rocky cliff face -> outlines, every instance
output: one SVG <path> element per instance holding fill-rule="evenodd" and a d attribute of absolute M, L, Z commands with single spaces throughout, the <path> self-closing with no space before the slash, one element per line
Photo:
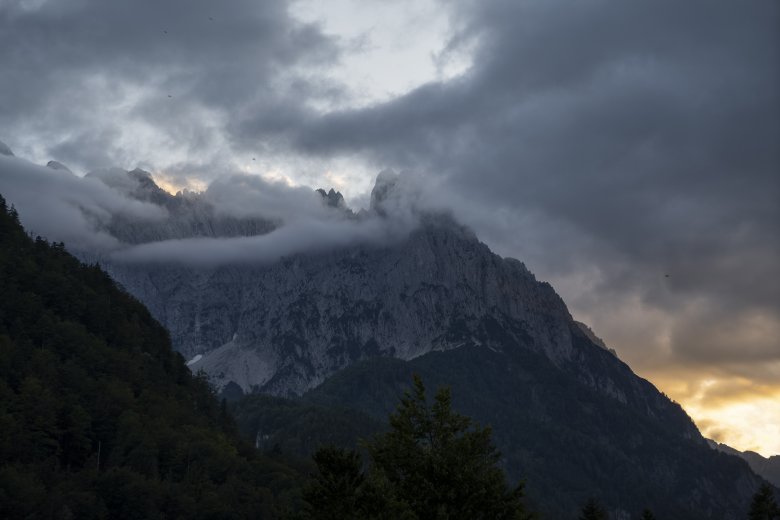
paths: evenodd
<path fill-rule="evenodd" d="M 490 325 L 503 328 L 512 338 L 561 362 L 573 359 L 570 318 L 563 302 L 547 284 L 537 282 L 520 262 L 498 258 L 468 232 L 446 219 L 431 219 L 400 244 L 389 247 L 362 246 L 316 255 L 297 255 L 267 267 L 237 266 L 202 269 L 165 267 L 109 266 L 113 275 L 144 302 L 170 330 L 177 348 L 188 357 L 203 356 L 192 368 L 205 368 L 222 385 L 232 380 L 247 390 L 255 388 L 281 394 L 302 392 L 322 381 L 325 376 L 364 357 L 379 355 L 410 359 L 434 350 L 445 350 L 490 339 Z M 503 348 L 491 341 L 485 348 Z"/>
<path fill-rule="evenodd" d="M 280 395 L 298 395 L 320 384 L 326 377 L 361 360 L 381 356 L 410 360 L 431 352 L 475 346 L 495 352 L 522 348 L 544 356 L 561 370 L 623 405 L 628 404 L 651 416 L 673 417 L 683 436 L 700 439 L 698 432 L 682 410 L 604 349 L 590 329 L 574 321 L 563 302 L 548 283 L 537 281 L 521 262 L 496 256 L 469 231 L 444 215 L 420 215 L 418 226 L 401 240 L 388 245 L 356 244 L 325 252 L 292 255 L 268 266 L 247 264 L 197 268 L 178 265 L 106 263 L 106 270 L 149 308 L 171 333 L 174 347 L 189 359 L 192 370 L 205 370 L 220 389 L 232 381 L 246 392 L 259 391 Z M 375 188 L 371 211 L 381 219 L 393 210 L 394 181 L 384 176 Z M 134 242 L 143 234 L 126 222 L 114 228 L 125 239 L 131 229 Z M 343 207 L 339 194 L 320 193 L 328 206 Z M 191 212 L 181 211 L 187 218 L 174 215 L 171 220 L 192 220 Z M 147 185 L 141 194 L 157 193 Z M 211 231 L 216 234 L 220 224 L 211 223 Z M 170 224 L 163 223 L 154 228 L 158 232 Z"/>
<path fill-rule="evenodd" d="M 385 416 L 411 372 L 420 372 L 431 385 L 452 385 L 458 408 L 484 424 L 493 424 L 497 444 L 505 455 L 502 463 L 514 478 L 529 477 L 529 494 L 551 511 L 551 517 L 572 517 L 587 495 L 602 496 L 615 517 L 626 518 L 646 505 L 656 504 L 659 517 L 682 519 L 732 519 L 741 517 L 759 480 L 742 460 L 711 450 L 683 410 L 634 373 L 586 326 L 573 320 L 565 305 L 549 284 L 537 280 L 520 261 L 496 256 L 469 231 L 447 216 L 419 210 L 414 193 L 389 174 L 379 175 L 369 210 L 352 213 L 336 191 L 298 192 L 308 214 L 303 224 L 258 217 L 250 199 L 241 207 L 252 211 L 226 211 L 225 200 L 235 201 L 252 180 L 240 179 L 237 189 L 219 205 L 209 193 L 168 195 L 144 171 L 96 171 L 94 175 L 111 188 L 146 203 L 142 209 L 156 214 L 147 220 L 138 212 L 110 213 L 91 205 L 95 229 L 113 236 L 112 249 L 78 252 L 83 260 L 97 261 L 130 292 L 139 298 L 169 331 L 175 348 L 188 358 L 191 370 L 205 370 L 219 388 L 290 396 L 305 394 L 303 398 Z M 232 246 L 231 261 L 191 262 L 187 255 L 201 256 L 207 244 L 213 259 L 215 249 Z M 165 257 L 127 255 L 149 245 L 179 252 Z M 283 245 L 291 239 L 298 240 L 286 256 L 270 255 L 259 248 Z M 252 244 L 251 254 L 242 255 L 244 245 Z M 315 252 L 307 240 L 319 241 Z M 273 205 L 273 195 L 262 200 Z M 296 214 L 276 213 L 294 219 Z"/>

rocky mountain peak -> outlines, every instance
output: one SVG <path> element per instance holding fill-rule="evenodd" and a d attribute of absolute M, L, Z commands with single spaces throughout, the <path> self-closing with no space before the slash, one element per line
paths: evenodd
<path fill-rule="evenodd" d="M 587 328 L 575 323 L 564 303 L 549 284 L 537 280 L 520 261 L 500 258 L 448 213 L 417 210 L 415 183 L 392 172 L 381 172 L 372 191 L 371 208 L 364 218 L 411 216 L 415 224 L 391 240 L 347 242 L 335 249 L 289 255 L 274 263 L 200 266 L 104 263 L 106 269 L 135 296 L 142 300 L 170 332 L 175 348 L 192 361 L 192 370 L 204 369 L 219 389 L 232 382 L 246 391 L 260 391 L 283 395 L 302 394 L 343 368 L 371 357 L 392 357 L 408 361 L 433 352 L 446 352 L 466 347 L 508 354 L 518 349 L 532 353 L 621 404 L 632 403 L 652 415 L 671 405 L 645 388 L 623 363 L 604 352 L 604 344 Z M 236 237 L 262 234 L 274 229 L 274 223 L 252 219 L 241 219 L 217 213 L 204 194 L 178 198 L 161 190 L 145 170 L 98 172 L 102 179 L 130 190 L 133 196 L 166 206 L 170 217 L 154 223 L 115 219 L 108 232 L 129 244 L 193 237 Z M 343 196 L 335 190 L 317 192 L 328 205 L 343 205 Z M 687 432 L 692 438 L 699 434 L 693 428 Z"/>
<path fill-rule="evenodd" d="M 327 192 L 324 189 L 320 188 L 315 191 L 320 194 L 327 206 L 340 209 L 346 209 L 346 204 L 343 196 L 340 192 L 336 191 L 332 188 Z"/>
<path fill-rule="evenodd" d="M 158 204 L 164 206 L 169 206 L 173 201 L 174 197 L 156 184 L 150 172 L 137 168 L 127 173 L 127 176 L 135 182 L 135 188 L 131 194 L 137 199 Z"/>
<path fill-rule="evenodd" d="M 400 176 L 394 172 L 389 170 L 384 170 L 378 174 L 371 193 L 370 202 L 370 209 L 376 213 L 383 216 L 387 215 L 388 206 L 393 199 L 397 199 L 399 196 L 398 188 L 400 180 Z"/>

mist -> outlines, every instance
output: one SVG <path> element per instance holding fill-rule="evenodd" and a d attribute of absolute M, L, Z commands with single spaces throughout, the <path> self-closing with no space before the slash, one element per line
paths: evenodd
<path fill-rule="evenodd" d="M 138 191 L 138 184 L 127 171 L 117 168 L 97 170 L 81 178 L 67 170 L 41 166 L 17 157 L 0 156 L 0 193 L 17 209 L 22 223 L 29 232 L 55 242 L 62 242 L 74 253 L 119 263 L 159 263 L 206 267 L 228 264 L 268 264 L 288 255 L 325 251 L 357 244 L 376 246 L 387 245 L 402 239 L 417 226 L 422 212 L 412 178 L 383 171 L 378 178 L 378 192 L 372 200 L 373 207 L 355 212 L 345 206 L 331 207 L 315 189 L 266 180 L 261 177 L 243 174 L 230 174 L 218 177 L 202 193 L 184 192 L 174 195 L 159 191 L 153 193 L 175 202 L 189 202 L 185 213 L 175 215 L 163 204 L 139 200 L 148 194 Z M 194 236 L 127 244 L 111 233 L 111 227 L 126 224 L 146 226 L 165 225 L 175 218 L 259 220 L 273 227 L 267 232 L 248 236 L 222 237 Z"/>

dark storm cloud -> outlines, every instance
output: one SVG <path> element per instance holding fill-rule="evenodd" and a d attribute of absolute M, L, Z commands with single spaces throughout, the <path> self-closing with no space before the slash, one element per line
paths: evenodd
<path fill-rule="evenodd" d="M 496 230 L 491 217 L 481 217 L 482 234 L 503 236 L 503 252 L 531 255 L 530 264 L 544 276 L 567 277 L 597 265 L 600 277 L 589 297 L 573 302 L 575 307 L 608 310 L 597 298 L 619 300 L 636 297 L 645 305 L 670 313 L 684 312 L 697 297 L 708 302 L 696 308 L 690 330 L 683 331 L 686 315 L 676 316 L 673 355 L 715 362 L 724 349 L 707 347 L 713 336 L 697 334 L 708 320 L 728 318 L 723 325 L 746 333 L 747 314 L 777 323 L 780 306 L 780 228 L 780 3 L 768 0 L 750 2 L 714 1 L 506 1 L 457 3 L 454 15 L 458 30 L 452 45 L 475 44 L 472 69 L 450 82 L 429 84 L 387 103 L 358 110 L 336 112 L 312 121 L 294 138 L 297 148 L 315 155 L 366 153 L 380 164 L 443 175 L 447 189 L 469 205 L 461 213 L 479 210 L 492 217 L 505 210 L 517 218 L 519 232 L 512 236 L 510 224 Z M 775 337 L 754 349 L 734 350 L 745 357 L 780 359 L 780 348 Z M 536 228 L 529 242 L 521 230 Z M 731 339 L 749 338 L 733 333 Z"/>
<path fill-rule="evenodd" d="M 315 69 L 338 58 L 338 45 L 321 33 L 317 26 L 299 23 L 287 13 L 288 3 L 280 0 L 263 1 L 239 0 L 216 2 L 204 0 L 127 0 L 106 2 L 101 0 L 53 0 L 37 2 L 3 2 L 0 6 L 0 126 L 8 143 L 18 149 L 31 136 L 60 154 L 64 162 L 83 164 L 87 169 L 110 164 L 127 152 L 116 137 L 129 122 L 112 120 L 112 114 L 135 119 L 151 127 L 166 139 L 195 151 L 214 145 L 218 138 L 208 128 L 215 119 L 218 132 L 224 120 L 250 110 L 261 119 L 268 117 L 271 128 L 285 120 L 284 111 L 295 113 L 306 99 L 339 95 L 336 87 L 325 85 L 309 86 L 305 75 L 296 73 L 295 68 Z"/>

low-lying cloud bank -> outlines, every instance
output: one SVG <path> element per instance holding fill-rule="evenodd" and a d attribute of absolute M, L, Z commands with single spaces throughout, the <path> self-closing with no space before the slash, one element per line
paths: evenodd
<path fill-rule="evenodd" d="M 148 173 L 138 170 L 104 169 L 80 177 L 61 167 L 43 167 L 5 153 L 0 158 L 0 192 L 16 208 L 25 227 L 32 233 L 54 241 L 62 241 L 71 250 L 123 263 L 175 263 L 206 267 L 224 264 L 273 262 L 282 257 L 299 253 L 324 251 L 357 243 L 378 245 L 391 243 L 404 237 L 418 225 L 419 215 L 415 190 L 409 188 L 411 178 L 401 183 L 398 175 L 384 171 L 378 178 L 370 209 L 355 213 L 346 207 L 340 194 L 333 193 L 333 201 L 311 188 L 290 186 L 280 182 L 270 182 L 260 177 L 238 174 L 218 178 L 202 193 L 181 192 L 174 196 L 157 187 Z M 139 227 L 159 227 L 163 236 L 183 231 L 186 235 L 167 239 L 126 242 L 116 230 Z M 218 224 L 236 227 L 235 236 L 221 236 L 214 231 Z"/>
<path fill-rule="evenodd" d="M 104 226 L 114 215 L 146 222 L 156 221 L 165 218 L 166 212 L 156 205 L 132 199 L 93 178 L 80 178 L 67 171 L 43 167 L 13 156 L 0 155 L 0 193 L 15 206 L 26 229 L 31 233 L 43 236 L 52 241 L 63 241 L 72 249 L 95 249 L 107 251 L 122 247 L 118 240 L 105 231 Z"/>
<path fill-rule="evenodd" d="M 388 228 L 376 219 L 366 221 L 352 222 L 346 220 L 325 222 L 309 220 L 283 226 L 266 234 L 246 237 L 175 239 L 138 245 L 117 251 L 112 255 L 115 260 L 125 262 L 179 263 L 206 266 L 247 263 L 271 263 L 283 257 L 299 253 L 323 251 L 347 246 L 355 243 L 378 244 L 386 243 L 391 237 Z"/>

